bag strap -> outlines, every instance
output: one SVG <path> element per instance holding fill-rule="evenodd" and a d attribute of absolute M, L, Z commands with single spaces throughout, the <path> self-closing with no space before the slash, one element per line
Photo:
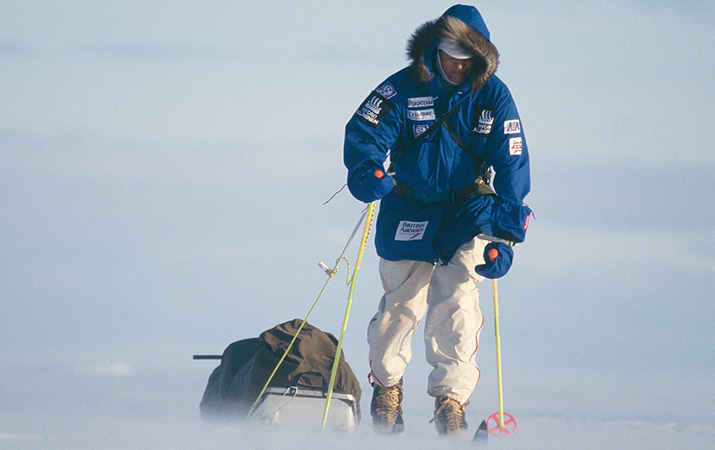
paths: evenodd
<path fill-rule="evenodd" d="M 471 150 L 458 136 L 453 128 L 450 123 L 446 122 L 444 125 L 452 139 L 456 142 L 458 146 L 477 162 L 478 167 L 482 167 L 485 163 L 483 159 L 479 157 L 473 152 Z"/>
<path fill-rule="evenodd" d="M 425 131 L 407 144 L 397 149 L 391 151 L 391 164 L 388 170 L 390 173 L 396 160 L 405 149 L 425 138 L 440 126 L 444 124 L 449 134 L 459 147 L 475 160 L 475 171 L 478 175 L 478 181 L 480 178 L 493 194 L 493 190 L 489 186 L 491 176 L 490 169 L 484 160 L 471 151 L 467 145 L 459 138 L 451 125 L 447 120 L 469 96 L 466 96 L 458 102 Z M 435 103 L 435 110 L 439 111 Z"/>
<path fill-rule="evenodd" d="M 399 158 L 399 154 L 407 148 L 425 138 L 434 131 L 448 119 L 469 96 L 465 96 L 465 98 L 456 103 L 447 113 L 440 117 L 438 121 L 433 124 L 426 130 L 414 139 L 407 144 L 397 149 L 394 149 L 390 151 L 392 163 L 397 159 L 396 158 L 392 158 L 392 154 Z M 435 107 L 436 110 L 436 104 Z"/>
<path fill-rule="evenodd" d="M 452 138 L 462 150 L 470 156 L 476 162 L 475 171 L 479 176 L 484 181 L 488 184 L 490 179 L 489 173 L 490 169 L 486 162 L 481 158 L 474 153 L 457 135 L 452 126 L 446 121 L 445 127 Z"/>

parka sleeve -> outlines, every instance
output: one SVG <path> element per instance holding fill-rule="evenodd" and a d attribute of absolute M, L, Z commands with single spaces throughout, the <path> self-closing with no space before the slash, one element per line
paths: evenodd
<path fill-rule="evenodd" d="M 498 200 L 492 209 L 492 231 L 494 235 L 517 243 L 525 240 L 531 209 L 523 202 L 530 189 L 530 169 L 528 149 L 521 121 L 515 104 L 509 91 L 505 88 L 496 107 L 493 126 L 489 138 L 488 151 L 488 162 L 494 169 L 495 173 L 493 185 L 498 195 Z"/>
<path fill-rule="evenodd" d="M 353 196 L 363 177 L 377 169 L 383 169 L 388 152 L 398 140 L 403 124 L 403 107 L 400 100 L 401 96 L 389 81 L 379 86 L 361 104 L 346 125 L 343 155 L 344 163 L 348 171 L 348 186 Z"/>
<path fill-rule="evenodd" d="M 487 161 L 494 169 L 495 173 L 493 185 L 500 199 L 520 206 L 530 190 L 530 174 L 529 153 L 519 113 L 509 91 L 505 89 L 500 98 L 495 113 L 494 123 L 489 137 L 487 155 Z"/>

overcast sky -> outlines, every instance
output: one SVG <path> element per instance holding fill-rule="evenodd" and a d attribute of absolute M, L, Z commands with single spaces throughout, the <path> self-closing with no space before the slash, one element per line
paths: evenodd
<path fill-rule="evenodd" d="M 189 361 L 192 353 L 220 353 L 231 341 L 254 336 L 280 322 L 304 316 L 325 280 L 317 261 L 333 265 L 364 207 L 345 190 L 328 204 L 322 204 L 346 182 L 342 154 L 343 126 L 372 88 L 406 64 L 405 41 L 419 24 L 439 16 L 451 2 L 418 0 L 386 2 L 270 1 L 0 1 L 0 295 L 0 435 L 52 439 L 66 425 L 31 426 L 26 419 L 60 407 L 65 397 L 46 400 L 55 383 L 69 388 L 65 399 L 83 399 L 67 415 L 79 415 L 111 406 L 78 394 L 87 383 L 118 385 L 109 397 L 134 399 L 122 411 L 155 411 L 160 408 L 145 396 L 167 376 L 177 377 L 178 404 L 194 415 L 212 364 Z M 508 84 L 519 108 L 532 159 L 532 192 L 526 200 L 536 213 L 526 243 L 516 247 L 513 270 L 500 283 L 500 314 L 506 379 L 512 383 L 512 404 L 537 422 L 547 416 L 565 420 L 577 412 L 592 411 L 599 417 L 669 420 L 715 433 L 714 388 L 715 203 L 713 196 L 715 118 L 715 5 L 709 1 L 551 1 L 477 2 L 501 56 L 497 74 Z M 345 344 L 347 357 L 368 393 L 365 329 L 380 296 L 375 249 L 370 242 L 359 280 Z M 481 305 L 487 320 L 478 362 L 485 374 L 470 407 L 473 415 L 494 409 L 491 288 L 485 284 Z M 344 278 L 338 275 L 310 321 L 329 332 L 339 332 L 347 294 Z M 410 368 L 410 389 L 430 414 L 424 387 L 429 370 L 419 349 Z M 636 389 L 611 389 L 615 380 Z"/>

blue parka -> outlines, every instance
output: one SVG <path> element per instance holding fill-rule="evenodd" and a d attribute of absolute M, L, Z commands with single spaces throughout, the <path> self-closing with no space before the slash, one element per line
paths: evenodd
<path fill-rule="evenodd" d="M 524 240 L 530 209 L 522 203 L 530 188 L 529 161 L 528 150 L 517 108 L 506 85 L 495 75 L 499 54 L 489 39 L 489 32 L 478 10 L 472 6 L 454 5 L 438 19 L 421 25 L 412 36 L 407 47 L 412 64 L 387 78 L 363 102 L 346 126 L 344 149 L 344 162 L 348 170 L 348 187 L 355 197 L 364 201 L 372 201 L 362 194 L 361 183 L 377 169 L 383 169 L 389 154 L 394 178 L 413 189 L 417 195 L 409 197 L 391 191 L 382 200 L 377 220 L 375 241 L 379 257 L 392 261 L 405 259 L 447 263 L 459 246 L 481 233 L 520 242 Z M 474 55 L 472 72 L 465 82 L 453 89 L 447 90 L 436 69 L 437 47 L 441 39 L 451 41 Z M 493 168 L 495 173 L 492 185 L 498 195 L 478 195 L 457 203 L 447 200 L 447 194 L 473 184 L 481 172 L 480 161 Z M 457 138 L 451 136 L 446 124 L 442 124 L 420 139 L 416 139 L 456 105 L 456 109 L 446 121 Z M 469 149 L 460 148 L 458 141 Z"/>

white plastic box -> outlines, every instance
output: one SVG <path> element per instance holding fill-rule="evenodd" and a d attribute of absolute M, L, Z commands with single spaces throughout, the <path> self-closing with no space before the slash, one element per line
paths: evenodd
<path fill-rule="evenodd" d="M 327 395 L 321 391 L 298 389 L 294 387 L 286 388 L 274 388 L 266 388 L 261 402 L 257 407 L 253 416 L 274 423 L 318 427 L 322 425 L 324 411 Z M 357 404 L 355 397 L 349 394 L 337 393 L 332 393 L 328 416 L 326 423 L 326 428 L 353 431 L 358 421 Z"/>

